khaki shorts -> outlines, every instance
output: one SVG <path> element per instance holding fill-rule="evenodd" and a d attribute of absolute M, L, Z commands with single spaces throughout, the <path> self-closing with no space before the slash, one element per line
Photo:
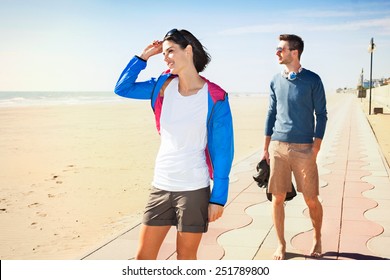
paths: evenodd
<path fill-rule="evenodd" d="M 165 226 L 167 225 L 176 226 L 178 231 L 196 233 L 207 232 L 208 228 L 208 208 L 210 196 L 210 187 L 192 191 L 172 192 L 162 190 L 152 187 L 148 202 L 146 206 L 143 218 L 142 223 L 149 226 Z"/>
<path fill-rule="evenodd" d="M 316 159 L 314 156 L 312 148 L 313 144 L 309 144 L 289 143 L 277 141 L 271 141 L 269 149 L 270 159 L 270 167 L 269 192 L 274 194 L 285 193 L 292 190 L 291 189 L 292 172 L 293 173 L 297 186 L 297 191 L 301 192 L 305 197 L 312 198 L 319 195 L 319 180 Z"/>

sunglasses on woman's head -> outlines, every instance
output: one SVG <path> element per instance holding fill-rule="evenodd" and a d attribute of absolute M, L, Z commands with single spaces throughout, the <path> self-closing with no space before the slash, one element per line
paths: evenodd
<path fill-rule="evenodd" d="M 184 36 L 179 30 L 175 28 L 176 29 L 173 29 L 167 32 L 165 36 L 164 35 L 164 40 L 169 37 L 178 38 L 180 40 L 182 40 L 188 43 L 189 43 L 187 39 Z"/>

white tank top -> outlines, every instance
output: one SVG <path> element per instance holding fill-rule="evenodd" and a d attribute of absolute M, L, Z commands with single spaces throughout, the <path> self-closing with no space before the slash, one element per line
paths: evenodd
<path fill-rule="evenodd" d="M 208 169 L 206 162 L 205 150 L 207 142 L 207 130 L 208 96 L 208 89 L 207 82 L 196 94 L 188 96 L 183 96 L 179 93 L 178 86 L 178 78 L 174 78 L 165 89 L 161 115 L 160 120 L 160 127 L 161 143 L 155 164 L 154 177 L 152 184 L 157 188 L 169 191 L 188 191 L 200 189 L 210 185 L 210 179 Z"/>

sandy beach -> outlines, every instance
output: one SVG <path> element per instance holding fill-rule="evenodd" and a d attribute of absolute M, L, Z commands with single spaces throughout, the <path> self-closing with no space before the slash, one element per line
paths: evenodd
<path fill-rule="evenodd" d="M 390 125 L 389 126 L 390 120 L 390 109 L 382 104 L 372 103 L 371 107 L 372 111 L 370 116 L 369 113 L 369 103 L 368 98 L 360 100 L 362 110 L 364 111 L 368 119 L 372 129 L 373 130 L 379 144 L 388 166 L 390 166 L 390 135 L 389 131 Z M 383 114 L 373 114 L 373 107 L 379 107 L 383 108 Z"/>
<path fill-rule="evenodd" d="M 147 198 L 152 177 L 155 157 L 159 146 L 159 137 L 156 131 L 153 113 L 148 102 L 124 99 L 121 103 L 72 105 L 68 106 L 1 108 L 0 113 L 0 167 L 0 228 L 0 259 L 76 259 L 89 250 L 132 224 L 138 223 Z M 235 161 L 245 157 L 259 149 L 262 142 L 263 120 L 268 100 L 264 97 L 232 97 L 230 101 L 234 118 L 236 148 Z"/>
<path fill-rule="evenodd" d="M 42 107 L 38 106 L 0 109 L 0 167 L 0 228 L 0 259 L 77 259 L 100 244 L 132 225 L 140 222 L 140 216 L 147 198 L 152 177 L 155 157 L 159 146 L 159 137 L 155 128 L 154 117 L 148 102 L 123 99 L 122 103 L 92 104 Z M 254 96 L 238 96 L 230 95 L 230 102 L 234 119 L 235 141 L 235 163 L 255 153 L 259 153 L 263 143 L 264 118 L 268 104 L 268 97 Z M 337 94 L 328 97 L 328 107 L 338 99 Z M 377 123 L 373 127 L 386 127 L 376 118 Z M 390 155 L 388 150 L 384 154 Z"/>

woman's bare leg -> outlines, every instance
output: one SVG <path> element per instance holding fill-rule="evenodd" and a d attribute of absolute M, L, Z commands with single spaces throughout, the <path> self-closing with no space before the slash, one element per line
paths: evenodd
<path fill-rule="evenodd" d="M 137 260 L 156 260 L 160 247 L 166 236 L 171 226 L 149 226 L 142 224 L 141 227 L 140 232 L 139 245 L 136 257 Z"/>
<path fill-rule="evenodd" d="M 198 249 L 203 233 L 178 232 L 177 235 L 177 259 L 180 260 L 196 260 L 197 258 L 197 253 Z"/>

